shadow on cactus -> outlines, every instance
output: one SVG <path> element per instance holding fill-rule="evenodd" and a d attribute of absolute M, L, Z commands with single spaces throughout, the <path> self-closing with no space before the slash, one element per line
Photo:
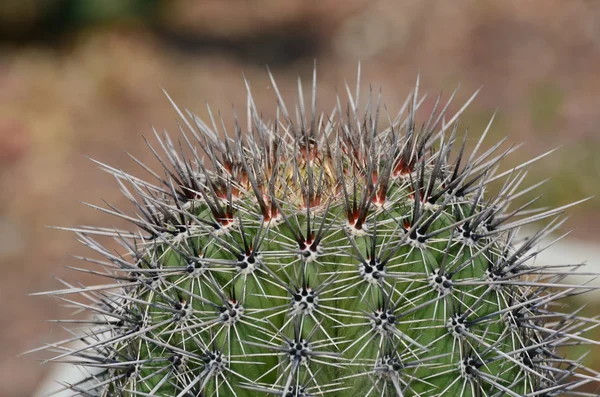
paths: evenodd
<path fill-rule="evenodd" d="M 57 353 L 50 361 L 66 361 L 80 366 L 87 375 L 78 383 L 64 386 L 72 395 L 89 396 L 398 396 L 520 396 L 595 395 L 580 391 L 597 381 L 597 373 L 581 365 L 581 357 L 559 357 L 557 347 L 595 343 L 582 335 L 599 324 L 597 320 L 554 311 L 559 300 L 592 290 L 589 286 L 567 284 L 565 277 L 581 265 L 549 266 L 533 263 L 542 239 L 559 228 L 565 207 L 549 210 L 534 209 L 535 200 L 513 205 L 538 186 L 521 187 L 531 161 L 506 171 L 499 171 L 501 160 L 515 149 L 502 149 L 502 142 L 484 150 L 485 130 L 472 149 L 466 151 L 466 138 L 459 134 L 458 114 L 450 114 L 439 98 L 430 117 L 416 121 L 416 112 L 422 102 L 417 86 L 396 116 L 383 113 L 379 94 L 359 100 L 359 90 L 327 115 L 316 111 L 316 71 L 307 105 L 300 85 L 296 108 L 287 108 L 272 77 L 277 100 L 277 119 L 263 121 L 248 88 L 248 119 L 231 130 L 212 114 L 208 123 L 175 108 L 184 124 L 177 142 L 156 133 L 160 148 L 149 147 L 165 168 L 155 171 L 137 161 L 149 175 L 144 181 L 102 163 L 100 167 L 115 176 L 124 194 L 138 209 L 129 215 L 114 207 L 96 209 L 131 222 L 132 231 L 97 228 L 71 228 L 83 243 L 103 259 L 82 258 L 97 269 L 84 271 L 108 278 L 107 285 L 77 287 L 46 293 L 91 313 L 89 321 L 73 320 L 75 337 L 46 347 Z M 518 228 L 540 221 L 544 224 L 536 234 L 520 240 Z M 113 237 L 123 247 L 119 254 L 102 246 L 98 239 Z"/>

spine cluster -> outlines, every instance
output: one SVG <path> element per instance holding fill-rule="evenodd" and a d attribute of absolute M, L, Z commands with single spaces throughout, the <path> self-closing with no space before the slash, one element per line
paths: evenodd
<path fill-rule="evenodd" d="M 57 353 L 50 361 L 67 361 L 80 366 L 87 375 L 80 383 L 64 385 L 75 396 L 306 396 L 536 397 L 566 395 L 593 396 L 580 390 L 597 381 L 597 373 L 581 364 L 582 357 L 561 357 L 561 347 L 596 343 L 583 335 L 598 325 L 598 320 L 556 311 L 560 300 L 589 291 L 591 287 L 566 283 L 567 274 L 582 265 L 548 266 L 534 262 L 541 240 L 559 228 L 565 208 L 542 210 L 521 198 L 540 185 L 522 187 L 528 168 L 536 159 L 501 172 L 500 161 L 516 149 L 499 144 L 483 149 L 487 128 L 469 151 L 457 119 L 473 97 L 454 116 L 447 113 L 454 96 L 443 106 L 439 97 L 429 118 L 419 121 L 415 118 L 422 99 L 417 86 L 395 117 L 384 114 L 379 95 L 369 92 L 363 104 L 358 91 L 327 114 L 316 113 L 316 70 L 308 106 L 299 80 L 296 108 L 288 109 L 271 77 L 277 100 L 277 118 L 272 121 L 262 119 L 248 87 L 247 124 L 243 127 L 235 117 L 233 130 L 211 113 L 208 124 L 173 104 L 183 122 L 178 141 L 155 132 L 160 148 L 148 145 L 164 168 L 157 172 L 136 160 L 150 175 L 145 181 L 101 163 L 102 168 L 115 176 L 124 194 L 138 209 L 129 215 L 113 206 L 93 208 L 129 221 L 133 229 L 70 228 L 96 256 L 83 259 L 95 269 L 76 269 L 104 277 L 108 283 L 49 292 L 54 297 L 91 313 L 89 321 L 72 320 L 74 337 L 47 347 Z M 520 227 L 544 220 L 545 225 L 526 239 L 517 236 Z M 109 236 L 123 248 L 116 253 L 99 242 Z"/>

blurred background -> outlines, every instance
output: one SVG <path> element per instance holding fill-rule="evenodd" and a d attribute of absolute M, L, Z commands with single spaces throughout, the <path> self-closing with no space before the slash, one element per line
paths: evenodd
<path fill-rule="evenodd" d="M 383 101 L 394 114 L 421 74 L 421 90 L 431 93 L 423 108 L 429 110 L 441 89 L 446 97 L 461 83 L 454 110 L 479 87 L 484 88 L 463 119 L 474 141 L 497 108 L 498 112 L 487 146 L 508 135 L 510 143 L 527 143 L 505 162 L 506 168 L 558 146 L 562 148 L 535 166 L 527 179 L 533 182 L 552 176 L 539 205 L 561 205 L 599 193 L 600 162 L 600 2 L 587 0 L 497 0 L 493 2 L 466 0 L 175 0 L 2 0 L 0 8 L 0 296 L 0 397 L 31 396 L 52 367 L 36 361 L 45 357 L 42 353 L 16 357 L 20 352 L 69 336 L 61 327 L 44 320 L 69 317 L 71 310 L 48 297 L 28 297 L 28 293 L 60 288 L 59 278 L 74 283 L 85 278 L 64 267 L 82 265 L 70 254 L 88 254 L 69 233 L 48 229 L 48 225 L 73 226 L 84 224 L 125 226 L 83 205 L 81 201 L 102 205 L 102 199 L 128 210 L 114 180 L 95 166 L 86 156 L 144 177 L 126 151 L 153 165 L 154 161 L 141 136 L 153 141 L 151 126 L 176 132 L 176 115 L 160 88 L 165 88 L 179 105 L 207 118 L 205 101 L 229 118 L 233 104 L 243 115 L 245 92 L 242 71 L 251 83 L 256 101 L 268 116 L 274 113 L 274 94 L 264 65 L 270 65 L 284 96 L 294 103 L 297 75 L 308 84 L 315 58 L 318 65 L 319 107 L 328 112 L 334 104 L 336 89 L 343 93 L 345 79 L 353 86 L 360 59 L 364 86 L 383 87 Z M 594 255 L 600 231 L 600 199 L 593 199 L 573 209 L 564 230 L 575 229 L 570 236 L 577 253 Z M 600 371 L 600 355 L 590 355 L 585 362 Z M 597 314 L 600 304 L 588 301 L 587 314 Z"/>

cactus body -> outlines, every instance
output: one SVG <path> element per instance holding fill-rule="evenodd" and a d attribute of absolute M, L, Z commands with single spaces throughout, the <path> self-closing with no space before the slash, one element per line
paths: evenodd
<path fill-rule="evenodd" d="M 532 263 L 538 241 L 559 227 L 562 209 L 535 211 L 528 202 L 519 206 L 511 203 L 532 189 L 521 187 L 529 162 L 506 172 L 498 171 L 498 162 L 513 150 L 483 149 L 484 132 L 472 151 L 465 150 L 465 139 L 459 135 L 457 116 L 447 116 L 448 105 L 437 103 L 429 119 L 415 120 L 419 102 L 418 87 L 387 128 L 380 128 L 380 99 L 369 94 L 365 104 L 359 102 L 358 91 L 329 115 L 316 114 L 315 86 L 307 109 L 300 84 L 296 116 L 286 107 L 273 80 L 278 102 L 278 119 L 272 122 L 261 119 L 248 90 L 248 126 L 228 131 L 213 117 L 210 125 L 174 107 L 185 122 L 179 142 L 155 134 L 161 149 L 150 148 L 165 167 L 159 172 L 148 169 L 150 180 L 144 181 L 102 164 L 103 169 L 115 175 L 125 195 L 137 206 L 136 214 L 126 214 L 113 207 L 98 209 L 130 221 L 136 229 L 129 231 L 94 228 L 74 229 L 82 243 L 103 257 L 87 260 L 102 268 L 95 272 L 114 280 L 105 285 L 57 290 L 50 294 L 91 311 L 93 318 L 80 339 L 84 347 L 70 347 L 67 342 L 53 345 L 57 361 L 72 361 L 97 371 L 84 382 L 69 386 L 75 395 L 90 396 L 355 396 L 552 396 L 573 391 L 594 380 L 595 374 L 572 358 L 559 357 L 557 347 L 591 342 L 580 335 L 597 324 L 592 320 L 554 312 L 556 301 L 587 290 L 561 282 L 571 267 L 552 268 Z M 516 240 L 519 227 L 545 219 L 550 221 L 529 239 Z M 114 237 L 124 249 L 118 255 L 96 241 L 103 236 Z M 86 302 L 69 297 L 78 293 Z"/>

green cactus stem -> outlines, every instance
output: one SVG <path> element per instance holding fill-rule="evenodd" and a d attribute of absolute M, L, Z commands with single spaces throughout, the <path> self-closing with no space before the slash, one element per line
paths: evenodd
<path fill-rule="evenodd" d="M 495 397 L 592 396 L 581 388 L 597 382 L 597 373 L 582 365 L 579 357 L 560 357 L 559 347 L 597 343 L 582 335 L 599 324 L 597 320 L 555 311 L 560 300 L 589 291 L 594 287 L 567 284 L 564 277 L 581 264 L 556 267 L 533 263 L 540 240 L 561 227 L 564 208 L 535 210 L 535 201 L 519 200 L 537 186 L 522 187 L 530 161 L 502 172 L 499 163 L 516 149 L 502 149 L 502 142 L 484 150 L 485 129 L 472 150 L 468 150 L 457 119 L 474 96 L 454 115 L 447 113 L 454 94 L 444 106 L 439 97 L 428 119 L 416 120 L 421 99 L 418 84 L 396 116 L 383 115 L 380 95 L 369 93 L 363 103 L 358 91 L 328 113 L 317 113 L 316 69 L 309 104 L 305 104 L 301 83 L 295 108 L 287 108 L 271 75 L 277 99 L 277 119 L 263 120 L 248 87 L 247 123 L 237 122 L 232 130 L 211 113 L 208 124 L 173 104 L 183 123 L 179 140 L 155 133 L 159 148 L 149 147 L 165 169 L 155 171 L 137 161 L 149 173 L 146 181 L 101 163 L 101 168 L 115 176 L 124 194 L 138 209 L 129 215 L 114 207 L 94 208 L 130 222 L 133 229 L 70 228 L 96 256 L 84 259 L 96 269 L 83 271 L 107 277 L 107 285 L 76 287 L 46 293 L 91 313 L 89 322 L 73 321 L 75 337 L 49 346 L 56 354 L 50 361 L 68 361 L 91 373 L 79 383 L 64 386 L 74 396 L 248 397 L 265 395 L 291 397 L 326 396 Z M 520 227 L 544 220 L 538 232 L 524 240 L 517 236 Z M 103 246 L 99 240 L 110 237 L 123 247 L 119 254 Z"/>

